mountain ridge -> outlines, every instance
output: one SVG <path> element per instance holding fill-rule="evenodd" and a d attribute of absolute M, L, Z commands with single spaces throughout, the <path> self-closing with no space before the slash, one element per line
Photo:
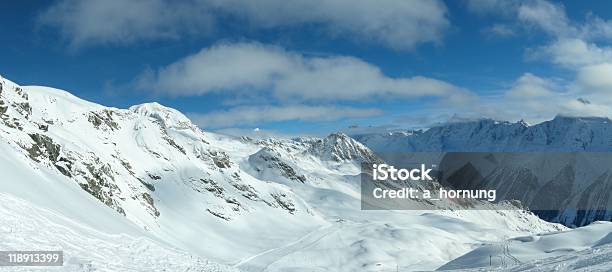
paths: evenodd
<path fill-rule="evenodd" d="M 597 220 L 612 220 L 612 214 L 608 211 L 604 211 L 611 196 L 603 194 L 608 186 L 609 164 L 612 159 L 604 154 L 612 151 L 612 121 L 606 117 L 571 117 L 558 115 L 554 119 L 533 125 L 529 125 L 522 121 L 512 122 L 487 119 L 451 123 L 433 127 L 425 131 L 356 134 L 351 136 L 370 148 L 379 156 L 388 161 L 414 156 L 420 152 L 438 152 L 441 159 L 446 152 L 473 166 L 479 160 L 476 156 L 505 158 L 506 163 L 497 165 L 491 169 L 481 169 L 487 189 L 497 189 L 502 199 L 518 199 L 531 208 L 543 219 L 573 227 L 586 225 Z M 543 201 L 558 201 L 560 204 L 552 210 L 551 205 L 542 205 Z M 566 164 L 555 167 L 538 168 L 533 165 L 554 165 L 562 162 Z M 512 158 L 532 161 L 532 165 L 525 165 L 520 162 L 514 162 Z M 564 196 L 561 200 L 549 197 L 553 193 Z M 563 177 L 566 182 L 561 186 L 555 177 Z M 591 171 L 577 171 L 582 167 L 592 169 Z M 518 155 L 522 152 L 527 152 L 532 155 Z M 537 206 L 547 208 L 544 210 L 537 210 Z M 547 173 L 553 169 L 560 172 Z M 560 155 L 549 155 L 551 151 Z M 472 156 L 473 162 L 466 158 Z M 574 157 L 582 159 L 577 162 Z M 583 151 L 585 155 L 577 155 Z"/>
<path fill-rule="evenodd" d="M 559 115 L 553 119 L 533 125 L 529 125 L 522 120 L 514 123 L 507 121 L 496 121 L 492 119 L 484 119 L 444 124 L 432 127 L 427 130 L 412 131 L 358 133 L 352 134 L 348 131 L 349 135 L 369 147 L 376 152 L 419 152 L 442 151 L 446 152 L 495 151 L 513 151 L 518 152 L 541 151 L 612 151 L 612 139 L 607 136 L 612 135 L 612 121 L 606 117 L 570 117 Z"/>

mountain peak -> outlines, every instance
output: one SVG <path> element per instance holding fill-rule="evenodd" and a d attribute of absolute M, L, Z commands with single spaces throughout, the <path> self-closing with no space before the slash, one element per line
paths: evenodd
<path fill-rule="evenodd" d="M 311 153 L 317 154 L 322 158 L 326 158 L 338 162 L 349 161 L 368 162 L 377 161 L 379 160 L 369 148 L 345 134 L 341 132 L 337 132 L 331 134 L 324 138 L 314 142 L 310 149 Z"/>
<path fill-rule="evenodd" d="M 327 139 L 337 141 L 348 141 L 352 140 L 349 136 L 342 132 L 335 132 L 330 134 L 324 139 Z"/>
<path fill-rule="evenodd" d="M 143 116 L 153 118 L 165 128 L 190 129 L 194 129 L 195 127 L 190 120 L 190 119 L 180 112 L 178 110 L 164 106 L 156 102 L 151 102 L 149 103 L 145 103 L 133 106 L 129 108 L 130 111 Z"/>
<path fill-rule="evenodd" d="M 358 140 L 377 152 L 452 151 L 485 151 L 489 152 L 498 151 L 567 151 L 608 151 L 612 150 L 608 136 L 612 131 L 612 121 L 606 117 L 576 117 L 557 115 L 554 119 L 533 125 L 528 124 L 522 120 L 515 123 L 504 121 L 495 121 L 491 119 L 483 119 L 476 121 L 450 124 L 434 127 L 420 134 L 408 135 L 388 135 L 381 133 L 376 137 L 369 135 L 352 135 Z"/>

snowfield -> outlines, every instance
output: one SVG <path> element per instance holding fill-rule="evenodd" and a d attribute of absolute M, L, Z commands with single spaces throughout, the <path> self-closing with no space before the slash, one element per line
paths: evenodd
<path fill-rule="evenodd" d="M 224 265 L 220 265 L 200 257 L 170 247 L 145 236 L 135 236 L 124 234 L 108 234 L 74 221 L 55 211 L 35 206 L 31 203 L 4 193 L 0 197 L 0 231 L 2 238 L 0 245 L 3 250 L 62 250 L 64 262 L 63 267 L 4 267 L 2 271 L 142 271 L 204 271 L 209 272 L 239 271 Z"/>
<path fill-rule="evenodd" d="M 487 271 L 493 269 L 503 271 L 610 271 L 612 267 L 612 222 L 595 222 L 588 226 L 571 230 L 534 235 L 517 237 L 499 243 L 482 246 L 442 266 L 438 270 L 468 270 Z"/>
<path fill-rule="evenodd" d="M 0 171 L 3 175 L 0 183 L 0 248 L 15 250 L 64 250 L 64 266 L 43 271 L 391 271 L 434 270 L 446 264 L 461 263 L 460 257 L 511 237 L 537 237 L 538 233 L 566 231 L 566 227 L 546 222 L 526 211 L 364 211 L 360 210 L 359 163 L 379 160 L 370 149 L 344 134 L 336 133 L 324 138 L 273 139 L 261 140 L 233 137 L 200 130 L 179 112 L 155 103 L 137 105 L 127 109 L 109 108 L 82 100 L 64 91 L 45 87 L 22 87 L 0 77 Z M 541 258 L 558 257 L 577 252 L 559 251 L 559 255 L 540 254 Z M 588 240 L 583 248 L 569 240 L 575 249 L 588 249 Z M 535 245 L 535 252 L 547 251 L 543 246 Z"/>

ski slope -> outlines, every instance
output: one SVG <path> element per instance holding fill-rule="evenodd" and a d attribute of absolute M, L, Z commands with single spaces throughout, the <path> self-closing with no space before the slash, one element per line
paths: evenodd
<path fill-rule="evenodd" d="M 59 213 L 52 210 L 36 206 L 29 202 L 4 193 L 0 193 L 0 232 L 2 236 L 0 243 L 2 250 L 62 250 L 64 262 L 61 267 L 3 267 L 0 271 L 160 271 L 199 271 L 212 272 L 239 271 L 227 266 L 220 265 L 203 258 L 173 248 L 145 236 L 133 236 L 125 233 L 117 234 L 110 234 L 82 224 Z"/>
<path fill-rule="evenodd" d="M 609 271 L 612 267 L 612 222 L 603 222 L 599 221 L 587 226 L 565 231 L 545 233 L 534 235 L 517 237 L 495 243 L 484 245 L 440 267 L 440 270 L 471 269 L 480 268 L 485 269 L 498 268 L 510 271 L 567 271 L 581 269 L 585 271 Z"/>

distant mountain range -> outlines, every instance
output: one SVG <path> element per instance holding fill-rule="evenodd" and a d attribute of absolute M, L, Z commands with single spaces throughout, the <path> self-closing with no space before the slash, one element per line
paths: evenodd
<path fill-rule="evenodd" d="M 353 133 L 347 132 L 350 136 L 366 145 L 377 153 L 392 152 L 423 152 L 427 151 L 466 152 L 482 151 L 487 152 L 530 152 L 534 151 L 555 152 L 587 151 L 602 152 L 612 151 L 612 121 L 604 117 L 571 117 L 557 116 L 552 120 L 533 125 L 520 121 L 515 123 L 485 119 L 465 122 L 451 123 L 433 127 L 427 130 L 390 132 Z"/>
<path fill-rule="evenodd" d="M 607 153 L 612 151 L 612 122 L 609 118 L 595 117 L 569 117 L 557 116 L 552 120 L 533 125 L 521 121 L 514 123 L 488 119 L 444 124 L 427 130 L 352 134 L 351 136 L 366 145 L 386 161 L 396 161 L 404 157 L 411 157 L 413 152 L 480 152 L 480 154 L 453 155 L 454 164 L 463 159 L 463 174 L 475 179 L 489 189 L 497 189 L 500 199 L 519 199 L 543 219 L 553 222 L 559 222 L 569 226 L 582 226 L 598 220 L 612 220 L 612 153 Z M 510 152 L 515 154 L 503 154 L 498 152 Z M 516 154 L 519 152 L 530 152 L 527 154 Z M 546 207 L 542 211 L 536 207 Z"/>

